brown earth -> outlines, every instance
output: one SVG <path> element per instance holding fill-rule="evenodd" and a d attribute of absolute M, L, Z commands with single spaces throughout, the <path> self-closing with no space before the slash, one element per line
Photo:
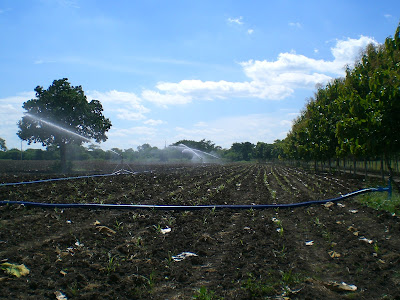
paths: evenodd
<path fill-rule="evenodd" d="M 400 232 L 399 219 L 391 214 L 366 207 L 353 198 L 329 206 L 317 205 L 292 209 L 236 210 L 231 209 L 190 211 L 68 209 L 46 209 L 15 205 L 0 206 L 0 263 L 24 264 L 30 271 L 29 275 L 18 278 L 0 271 L 0 299 L 63 299 L 106 299 L 217 299 L 400 299 Z M 130 166 L 134 171 L 150 171 L 132 175 L 121 175 L 0 187 L 0 200 L 28 201 L 48 203 L 90 203 L 179 205 L 256 204 L 289 203 L 332 198 L 361 188 L 365 184 L 361 179 L 310 173 L 303 170 L 273 165 L 232 165 L 160 166 Z M 50 178 L 50 174 L 1 175 L 0 182 L 14 182 Z M 177 255 L 186 252 L 196 254 L 176 262 Z M 163 235 L 162 229 L 172 229 Z"/>

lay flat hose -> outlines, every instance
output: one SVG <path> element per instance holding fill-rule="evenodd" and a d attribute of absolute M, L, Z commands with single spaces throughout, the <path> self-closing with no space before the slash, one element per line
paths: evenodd
<path fill-rule="evenodd" d="M 389 186 L 385 188 L 381 187 L 375 188 L 367 188 L 343 195 L 339 197 L 325 200 L 320 200 L 287 204 L 272 204 L 250 205 L 200 205 L 196 206 L 174 205 L 149 205 L 141 204 L 137 205 L 123 204 L 101 204 L 89 203 L 85 204 L 77 203 L 70 204 L 62 203 L 44 203 L 20 201 L 0 201 L 0 205 L 21 205 L 46 208 L 77 208 L 100 209 L 114 209 L 135 210 L 139 209 L 156 210 L 169 210 L 188 211 L 206 209 L 259 209 L 282 208 L 292 208 L 308 206 L 315 204 L 324 204 L 330 202 L 337 202 L 352 197 L 366 193 L 373 192 L 388 192 L 389 196 L 391 193 L 391 186 L 389 182 Z"/>

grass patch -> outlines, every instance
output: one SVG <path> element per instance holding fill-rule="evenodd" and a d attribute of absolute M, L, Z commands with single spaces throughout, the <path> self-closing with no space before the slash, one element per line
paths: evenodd
<path fill-rule="evenodd" d="M 361 196 L 357 197 L 358 202 L 378 210 L 383 210 L 389 212 L 393 214 L 400 215 L 400 193 L 393 191 L 392 196 L 389 200 L 388 196 L 389 195 L 385 192 L 368 193 Z"/>

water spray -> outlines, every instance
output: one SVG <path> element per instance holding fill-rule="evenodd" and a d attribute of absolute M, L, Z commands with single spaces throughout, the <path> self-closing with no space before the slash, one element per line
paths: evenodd
<path fill-rule="evenodd" d="M 73 136 L 79 137 L 81 139 L 87 142 L 92 142 L 92 140 L 77 133 L 73 131 L 67 129 L 51 122 L 47 121 L 44 120 L 36 116 L 29 113 L 24 113 L 27 117 L 43 123 L 54 128 L 69 134 Z"/>
<path fill-rule="evenodd" d="M 205 159 L 206 159 L 206 155 L 216 159 L 221 159 L 217 156 L 212 154 L 199 150 L 191 148 L 184 144 L 180 144 L 176 146 L 169 146 L 169 147 L 178 149 L 182 150 L 182 153 L 191 153 L 202 161 Z"/>

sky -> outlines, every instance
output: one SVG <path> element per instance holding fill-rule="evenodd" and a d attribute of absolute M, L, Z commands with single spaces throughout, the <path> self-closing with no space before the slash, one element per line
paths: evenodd
<path fill-rule="evenodd" d="M 113 122 L 106 142 L 99 144 L 103 150 L 135 148 L 146 143 L 160 148 L 183 139 L 199 141 L 205 139 L 227 149 L 235 142 L 272 143 L 277 139 L 283 139 L 291 128 L 292 122 L 304 107 L 308 98 L 313 96 L 319 83 L 324 85 L 331 79 L 344 76 L 345 65 L 351 66 L 359 56 L 362 49 L 369 43 L 383 43 L 388 36 L 393 36 L 400 20 L 400 1 L 342 0 L 331 1 L 311 0 L 230 1 L 222 0 L 144 0 L 0 0 L 0 137 L 5 139 L 7 148 L 40 148 L 41 144 L 28 145 L 17 137 L 17 123 L 23 115 L 22 103 L 35 97 L 34 88 L 39 85 L 46 89 L 57 79 L 67 78 L 73 87 L 81 85 L 89 101 L 98 99 L 104 107 L 103 114 Z"/>

